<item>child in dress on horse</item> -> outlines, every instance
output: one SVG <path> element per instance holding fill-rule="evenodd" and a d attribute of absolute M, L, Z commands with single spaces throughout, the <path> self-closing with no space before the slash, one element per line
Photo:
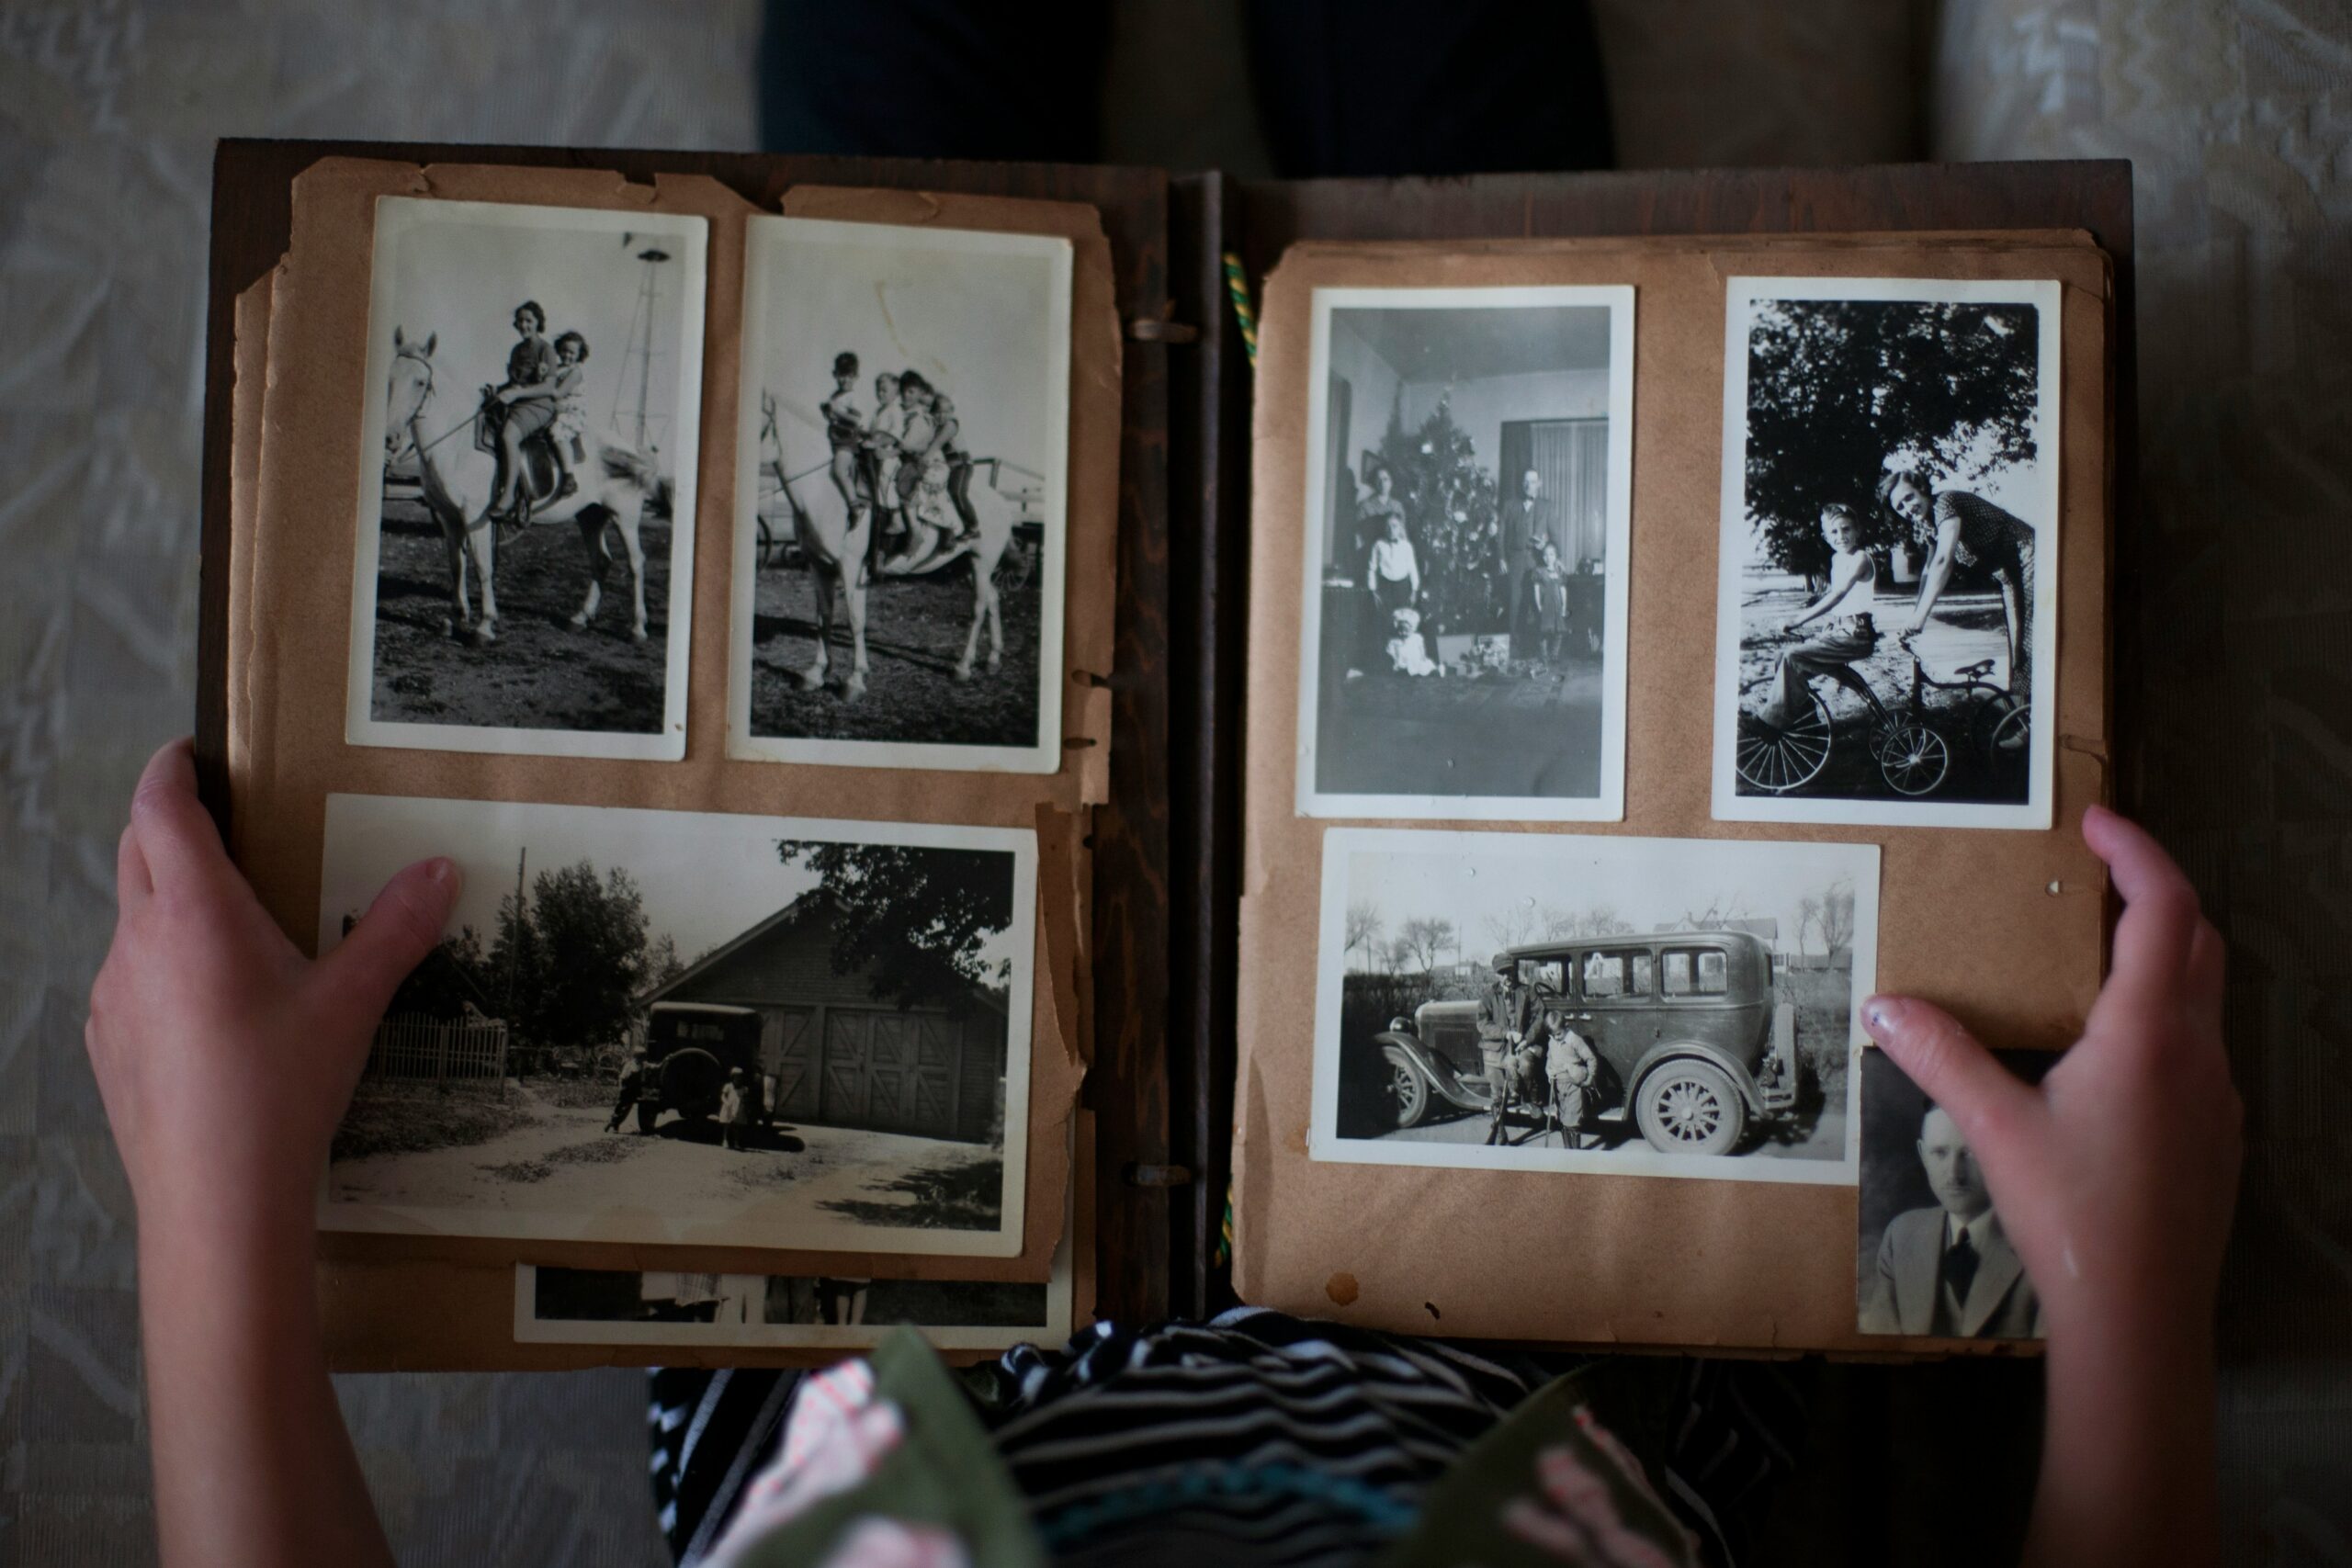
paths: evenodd
<path fill-rule="evenodd" d="M 898 511 L 897 472 L 900 456 L 899 438 L 905 427 L 907 413 L 900 398 L 900 378 L 893 372 L 878 373 L 874 383 L 877 409 L 866 430 L 864 445 L 878 525 L 888 525 Z M 877 526 L 877 535 L 887 530 L 884 526 Z"/>
<path fill-rule="evenodd" d="M 555 432 L 559 438 L 551 444 L 560 480 L 555 494 L 559 499 L 575 492 L 577 486 L 572 466 L 585 460 L 584 365 L 591 352 L 586 338 L 576 330 L 568 330 L 555 338 L 554 346 L 558 366 L 551 381 L 555 389 Z"/>

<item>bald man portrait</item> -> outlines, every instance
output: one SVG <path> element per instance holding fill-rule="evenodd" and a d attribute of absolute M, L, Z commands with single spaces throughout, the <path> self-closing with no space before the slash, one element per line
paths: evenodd
<path fill-rule="evenodd" d="M 1946 1337 L 2039 1338 L 2043 1333 L 2040 1303 L 2019 1258 L 2006 1238 L 1978 1164 L 1951 1114 L 1930 1102 L 1919 1123 L 1917 1152 L 1939 1206 L 1908 1210 L 1890 1219 L 1878 1247 L 1875 1269 L 1860 1303 L 1860 1326 L 1864 1333 Z"/>

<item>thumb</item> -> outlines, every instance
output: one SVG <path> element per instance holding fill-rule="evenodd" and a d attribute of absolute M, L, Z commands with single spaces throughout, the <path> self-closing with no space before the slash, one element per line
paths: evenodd
<path fill-rule="evenodd" d="M 340 945 L 320 960 L 316 979 L 336 1001 L 372 1016 L 384 1010 L 399 986 L 439 941 L 462 887 L 463 876 L 455 863 L 444 856 L 414 863 L 391 877 Z"/>
<path fill-rule="evenodd" d="M 1928 1002 L 1904 997 L 1875 996 L 1863 1004 L 1863 1025 L 1890 1058 L 1933 1100 L 1951 1115 L 1967 1143 L 1990 1163 L 2001 1163 L 2038 1106 L 2038 1092 L 2010 1073 L 1949 1013 Z"/>

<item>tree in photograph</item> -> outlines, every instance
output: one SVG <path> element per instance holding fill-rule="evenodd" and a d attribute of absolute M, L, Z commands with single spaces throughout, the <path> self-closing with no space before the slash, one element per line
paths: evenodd
<path fill-rule="evenodd" d="M 2033 459 L 2039 347 L 2035 309 L 2030 306 L 1867 301 L 1771 301 L 1758 306 L 1748 336 L 1746 510 L 1770 559 L 1781 569 L 1819 579 L 1830 558 L 1817 522 L 1823 505 L 1842 502 L 1866 513 L 1865 543 L 1883 549 L 1902 536 L 1898 525 L 1872 503 L 1875 484 L 1891 461 L 1926 468 L 1940 481 L 1972 481 L 2000 467 Z"/>
<path fill-rule="evenodd" d="M 954 998 L 974 986 L 999 989 L 1011 980 L 1005 962 L 989 963 L 982 949 L 987 939 L 1009 929 L 1013 917 L 1013 856 L 1001 852 L 784 840 L 777 845 L 782 863 L 811 869 L 833 901 L 835 913 L 832 963 L 842 973 L 871 969 L 877 993 L 906 1007 Z"/>
<path fill-rule="evenodd" d="M 1819 923 L 1823 910 L 1822 900 L 1817 895 L 1807 894 L 1799 900 L 1796 926 L 1796 937 L 1799 949 L 1803 948 L 1807 931 Z"/>
<path fill-rule="evenodd" d="M 1508 590 L 1496 525 L 1498 514 L 1497 480 L 1491 468 L 1479 461 L 1471 435 L 1454 420 L 1447 395 L 1442 394 L 1430 414 L 1408 434 L 1403 427 L 1401 409 L 1394 410 L 1379 454 L 1389 468 L 1422 574 L 1425 617 L 1431 632 L 1450 634 L 1499 629 Z"/>
<path fill-rule="evenodd" d="M 666 932 L 648 946 L 644 964 L 645 983 L 649 990 L 659 988 L 684 973 L 688 965 L 680 959 L 673 939 Z"/>
<path fill-rule="evenodd" d="M 1436 967 L 1445 949 L 1457 944 L 1456 931 L 1452 921 L 1442 917 L 1418 917 L 1405 921 L 1399 929 L 1398 941 L 1408 965 L 1425 975 Z"/>
<path fill-rule="evenodd" d="M 486 977 L 493 1000 L 492 1014 L 504 1019 L 519 1036 L 531 1034 L 547 969 L 547 959 L 526 893 L 519 885 L 515 892 L 502 897 L 493 940 L 486 963 Z"/>
<path fill-rule="evenodd" d="M 648 930 L 641 892 L 628 874 L 616 866 L 600 877 L 592 863 L 583 860 L 572 865 L 539 874 L 533 882 L 533 919 L 546 961 L 534 1010 L 527 1015 L 534 1036 L 544 1044 L 570 1046 L 604 1044 L 620 1036 L 638 1013 L 637 997 L 648 988 Z"/>
<path fill-rule="evenodd" d="M 1385 931 L 1385 919 L 1376 905 L 1369 900 L 1357 900 L 1350 904 L 1346 911 L 1344 952 L 1351 953 L 1361 950 L 1363 954 L 1363 968 L 1368 971 L 1374 967 L 1376 961 L 1376 949 Z"/>
<path fill-rule="evenodd" d="M 1532 942 L 1540 934 L 1548 936 L 1554 934 L 1545 929 L 1541 917 L 1531 903 L 1514 903 L 1482 919 L 1482 927 L 1498 948 L 1511 948 Z"/>
<path fill-rule="evenodd" d="M 1856 936 L 1856 893 L 1851 883 L 1840 882 L 1832 886 L 1822 897 L 1817 923 L 1823 934 L 1826 949 L 1833 956 L 1841 949 L 1850 949 Z"/>

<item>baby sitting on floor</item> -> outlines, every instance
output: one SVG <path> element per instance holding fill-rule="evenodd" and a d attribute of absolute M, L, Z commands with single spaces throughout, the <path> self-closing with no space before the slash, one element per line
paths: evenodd
<path fill-rule="evenodd" d="M 1384 648 L 1394 671 L 1410 676 L 1426 676 L 1443 673 L 1442 668 L 1431 659 L 1419 629 L 1420 616 L 1411 607 L 1399 607 L 1392 615 L 1392 637 Z"/>

